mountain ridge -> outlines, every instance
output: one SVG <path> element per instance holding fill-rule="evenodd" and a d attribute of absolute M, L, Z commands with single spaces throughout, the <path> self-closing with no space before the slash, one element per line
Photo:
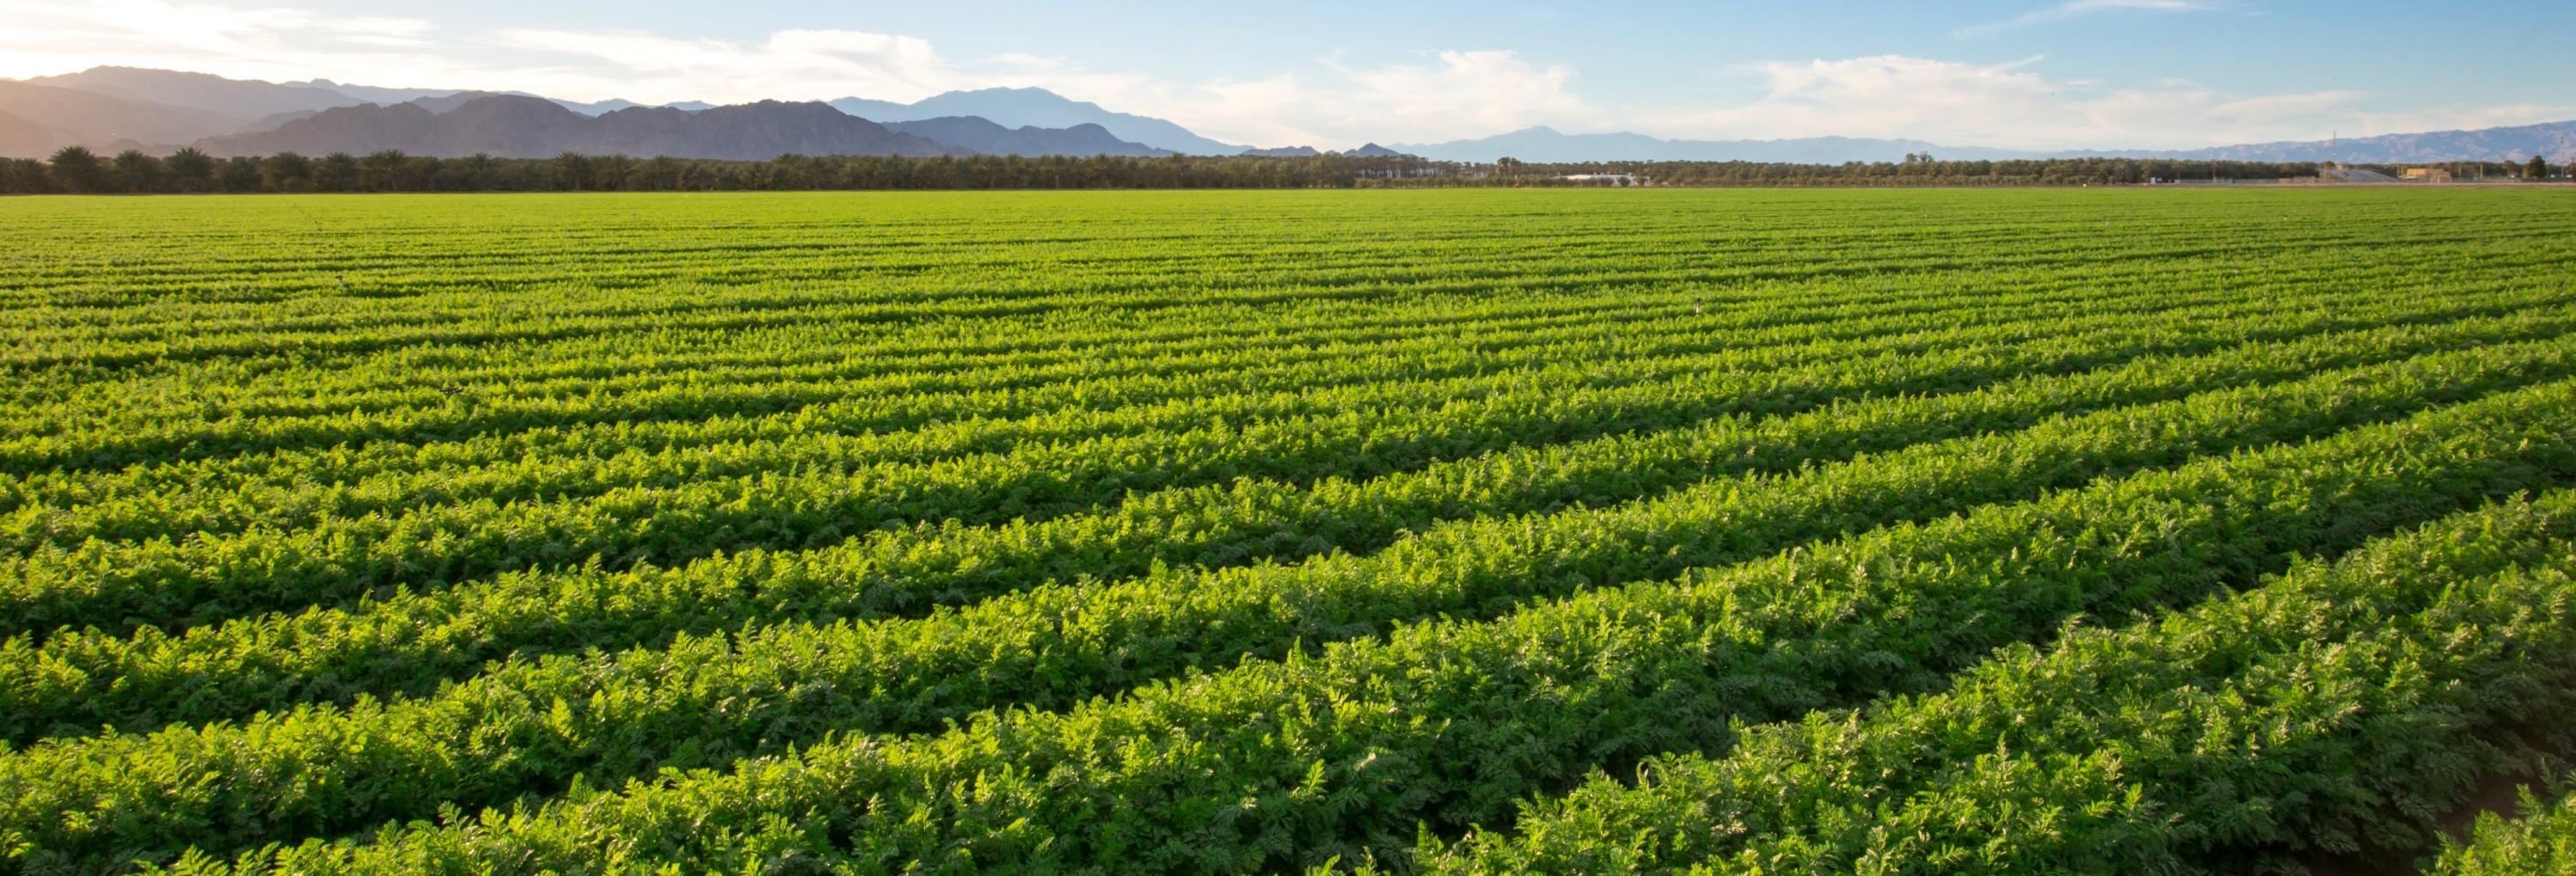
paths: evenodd
<path fill-rule="evenodd" d="M 1572 163 L 1599 161 L 1745 161 L 1836 164 L 1848 161 L 1893 161 L 1908 153 L 1931 152 L 1944 157 L 1967 159 L 2021 157 L 2039 157 L 2031 153 L 1972 147 L 1949 147 L 1920 140 L 1835 137 L 1816 137 L 1763 140 L 1709 140 L 1667 139 L 1629 132 L 1567 134 L 1544 124 L 1485 137 L 1426 144 L 1392 144 L 1391 149 L 1438 160 L 1489 161 L 1506 156 L 1527 162 Z"/>
<path fill-rule="evenodd" d="M 978 116 L 950 116 L 919 120 L 880 123 L 887 129 L 984 154 L 1028 156 L 1062 155 L 1067 156 L 1108 155 L 1138 157 L 1162 157 L 1175 152 L 1122 140 L 1097 123 L 1085 123 L 1063 128 L 1028 126 L 1011 128 Z"/>
<path fill-rule="evenodd" d="M 1730 140 L 1665 139 L 1631 132 L 1568 134 L 1543 124 L 1487 137 L 1423 144 L 1394 144 L 1394 149 L 1438 160 L 1491 161 L 1501 157 L 1552 163 L 1623 161 L 1734 161 L 1833 164 L 1849 161 L 1894 161 L 1907 154 L 1929 154 L 1951 160 L 2038 160 L 2058 158 L 2114 158 L 2396 164 L 2456 161 L 2523 161 L 2537 153 L 2554 164 L 2576 164 L 2576 120 L 2494 128 L 2406 133 L 2328 140 L 2234 144 L 2193 149 L 2026 150 L 1937 144 L 1922 140 L 1836 137 Z"/>
<path fill-rule="evenodd" d="M 908 104 L 850 96 L 825 102 L 849 114 L 881 122 L 905 122 L 957 116 L 976 116 L 1006 127 L 1068 128 L 1083 124 L 1096 124 L 1118 139 L 1168 151 L 1197 155 L 1236 155 L 1247 148 L 1203 137 L 1165 119 L 1107 110 L 1092 102 L 1072 100 L 1042 88 L 994 88 L 946 92 Z"/>
<path fill-rule="evenodd" d="M 2233 144 L 2192 149 L 2037 150 L 1944 145 L 1918 139 L 1830 137 L 1724 140 L 1667 139 L 1632 132 L 1568 133 L 1543 125 L 1476 138 L 1386 146 L 1372 143 L 1341 154 L 1303 146 L 1249 148 L 1202 137 L 1168 120 L 1110 110 L 1033 87 L 951 91 L 908 103 L 850 97 L 798 106 L 825 106 L 894 135 L 935 130 L 958 142 L 941 141 L 940 153 L 1162 155 L 1414 155 L 1437 160 L 1482 162 L 1504 157 L 1551 163 L 1631 161 L 1884 162 L 1915 154 L 1967 160 L 2117 157 L 2190 160 L 2305 161 L 2393 164 L 2480 160 L 2521 162 L 2536 153 L 2557 164 L 2576 164 L 2576 121 L 2325 140 Z M 164 149 L 211 141 L 232 149 L 255 143 L 327 139 L 312 121 L 334 110 L 375 107 L 379 112 L 361 122 L 344 115 L 331 123 L 350 127 L 343 138 L 384 140 L 398 130 L 414 130 L 442 151 L 445 137 L 490 142 L 546 142 L 546 130 L 429 135 L 437 123 L 382 109 L 411 103 L 435 116 L 495 95 L 551 103 L 573 115 L 596 119 L 651 108 L 689 115 L 727 109 L 691 100 L 654 107 L 618 99 L 582 103 L 519 92 L 385 88 L 314 79 L 278 83 L 146 68 L 103 66 L 68 74 L 0 82 L 0 146 L 11 154 L 36 155 L 73 143 L 100 149 Z M 737 153 L 761 141 L 903 149 L 919 147 L 820 117 L 770 119 L 771 131 L 721 147 L 678 117 L 659 113 L 612 121 L 598 136 L 609 144 L 654 145 L 647 132 L 675 138 L 683 149 Z M 543 129 L 566 121 L 522 107 L 515 122 Z M 737 121 L 757 119 L 759 111 L 724 115 Z"/>
<path fill-rule="evenodd" d="M 149 102 L 76 89 L 11 80 L 0 80 L 0 110 L 36 127 L 93 144 L 161 144 L 186 142 L 199 137 L 233 131 L 243 122 L 237 118 L 194 108 Z"/>
<path fill-rule="evenodd" d="M 187 107 L 219 115 L 249 120 L 282 113 L 319 110 L 362 103 L 367 101 L 335 90 L 313 86 L 232 79 L 210 74 L 120 66 L 100 66 L 73 73 L 33 78 L 20 81 L 52 87 L 66 88 L 142 102 Z"/>
<path fill-rule="evenodd" d="M 420 102 L 336 108 L 289 122 L 273 131 L 206 138 L 194 144 L 213 155 L 364 153 L 388 150 L 445 158 L 481 154 L 514 158 L 548 157 L 567 152 L 739 160 L 769 159 L 785 153 L 927 156 L 961 154 L 962 150 L 847 115 L 822 104 L 769 101 L 693 112 L 664 107 L 629 107 L 590 117 L 544 98 L 496 94 L 474 97 L 441 112 Z"/>

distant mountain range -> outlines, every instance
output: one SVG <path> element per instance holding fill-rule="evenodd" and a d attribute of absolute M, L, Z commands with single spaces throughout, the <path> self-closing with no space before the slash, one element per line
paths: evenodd
<path fill-rule="evenodd" d="M 496 94 L 475 96 L 459 102 L 436 98 L 385 106 L 373 104 L 328 109 L 270 130 L 201 139 L 195 145 L 216 156 L 346 152 L 360 154 L 393 148 L 412 154 L 453 157 L 480 153 L 512 158 L 549 157 L 566 152 L 742 160 L 769 159 L 785 153 L 925 156 L 972 153 L 968 150 L 888 128 L 817 103 L 764 102 L 692 112 L 668 107 L 629 107 L 591 117 L 540 98 Z"/>
<path fill-rule="evenodd" d="M 2291 141 L 2235 145 L 2193 150 L 2064 153 L 2070 157 L 2118 155 L 2122 156 L 2200 160 L 2285 161 L 2331 160 L 2349 163 L 2394 164 L 2471 160 L 2523 162 L 2538 154 L 2556 165 L 2576 164 L 2576 120 L 2523 126 L 2385 135 L 2324 141 Z"/>
<path fill-rule="evenodd" d="M 2119 157 L 2396 164 L 2454 160 L 2522 161 L 2537 153 L 2561 164 L 2576 164 L 2576 122 L 2334 140 L 2246 144 L 2190 150 L 2049 151 L 1947 146 L 1918 140 L 1823 137 L 1770 140 L 1680 140 L 1623 132 L 1574 134 L 1537 126 L 1482 138 L 1323 153 L 1308 145 L 1253 149 L 1204 137 L 1168 120 L 1114 111 L 1032 87 L 948 92 L 908 104 L 854 97 L 819 103 L 764 102 L 722 107 L 693 101 L 650 107 L 628 100 L 566 101 L 517 92 L 390 88 L 323 81 L 269 82 L 128 67 L 99 67 L 77 73 L 0 82 L 0 155 L 41 157 L 64 145 L 165 152 L 190 144 L 218 154 L 369 152 L 390 149 L 425 155 L 547 156 L 567 151 L 707 158 L 770 158 L 783 153 L 933 155 L 1417 155 L 1434 159 L 1485 162 L 1505 156 L 1533 162 L 1672 160 L 1826 163 L 1896 160 L 1910 153 L 1953 159 Z"/>
<path fill-rule="evenodd" d="M 106 94 L 42 84 L 0 81 L 0 112 L 13 118 L 26 129 L 0 133 L 0 139 L 25 139 L 27 129 L 43 129 L 80 143 L 94 144 L 123 141 L 151 144 L 183 143 L 205 136 L 238 131 L 252 120 L 193 107 L 135 100 Z"/>
<path fill-rule="evenodd" d="M 1823 137 L 1770 140 L 1672 140 L 1631 133 L 1567 134 L 1542 125 L 1485 138 L 1425 144 L 1397 144 L 1393 150 L 1439 160 L 1491 161 L 1502 156 L 1537 162 L 1577 162 L 1610 160 L 1729 161 L 1837 164 L 1850 161 L 1893 161 L 1907 154 L 1929 154 L 1944 160 L 1989 160 L 2112 157 L 2293 162 L 2316 161 L 2381 164 L 2476 160 L 2521 162 L 2540 154 L 2555 164 L 2576 163 L 2576 121 L 2514 127 L 2390 135 L 2350 139 L 2234 145 L 2193 150 L 2094 150 L 2048 151 L 1946 146 L 1918 140 Z"/>
<path fill-rule="evenodd" d="M 1069 128 L 1086 124 L 1097 125 L 1116 138 L 1171 152 L 1202 155 L 1240 154 L 1248 148 L 1202 137 L 1166 120 L 1105 110 L 1094 103 L 1074 101 L 1039 88 L 995 88 L 944 93 L 910 104 L 851 97 L 830 101 L 832 106 L 850 114 L 882 122 L 906 122 L 948 117 L 979 117 L 1001 125 L 1015 127 Z"/>
<path fill-rule="evenodd" d="M 1034 156 L 1051 155 L 1107 155 L 1153 157 L 1174 154 L 1174 151 L 1120 139 L 1102 125 L 1086 122 L 1062 128 L 1050 128 L 1027 125 L 1011 128 L 979 116 L 949 116 L 909 121 L 890 121 L 883 124 L 886 129 L 983 154 Z"/>
<path fill-rule="evenodd" d="M 1564 163 L 1609 160 L 1640 161 L 1739 161 L 1837 164 L 1848 161 L 1892 161 L 1910 153 L 1932 152 L 1940 157 L 1966 160 L 2012 157 L 2037 157 L 2032 153 L 2017 153 L 2004 150 L 1945 147 L 1923 141 L 1829 137 L 1770 140 L 1670 140 L 1632 133 L 1567 134 L 1543 125 L 1483 138 L 1426 144 L 1396 144 L 1392 150 L 1440 160 L 1491 161 L 1504 156 L 1524 161 Z"/>
<path fill-rule="evenodd" d="M 1195 136 L 1169 122 L 1107 111 L 1034 89 L 952 93 L 880 114 L 891 126 L 819 103 L 764 102 L 722 107 L 693 102 L 654 107 L 623 100 L 584 102 L 553 100 L 523 93 L 384 88 L 319 81 L 276 83 L 138 68 L 100 67 L 74 74 L 21 81 L 0 80 L 0 155 L 41 156 L 70 143 L 111 151 L 136 147 L 160 153 L 191 145 L 220 156 L 290 151 L 313 154 L 391 150 L 438 156 L 543 157 L 567 151 L 723 159 L 766 159 L 782 154 L 970 155 L 975 154 L 1161 156 L 1177 150 L 1119 138 L 1104 125 L 1114 123 L 1191 149 L 1203 143 L 1231 153 L 1242 149 Z M 948 107 L 981 107 L 1002 119 L 941 111 Z"/>

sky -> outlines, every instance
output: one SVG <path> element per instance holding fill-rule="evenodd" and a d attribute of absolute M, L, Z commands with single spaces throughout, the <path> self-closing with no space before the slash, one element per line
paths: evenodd
<path fill-rule="evenodd" d="M 463 0 L 401 6 L 332 0 L 0 0 L 0 77 L 23 78 L 116 64 L 279 81 L 318 78 L 366 85 L 527 91 L 561 99 L 732 102 L 863 97 L 907 102 L 953 89 L 1033 85 L 1116 110 L 1172 119 L 1210 138 L 1259 146 L 1441 142 L 1544 124 L 1568 132 L 1631 131 L 1672 138 L 1747 139 L 1829 136 L 1913 138 L 1949 145 L 2039 149 L 2174 148 L 2576 120 L 2576 13 L 2560 4 L 2474 0 L 2445 4 L 2244 0 L 1959 0 L 1955 2 L 1304 2 L 1293 3 L 823 2 L 817 0 L 542 2 Z"/>

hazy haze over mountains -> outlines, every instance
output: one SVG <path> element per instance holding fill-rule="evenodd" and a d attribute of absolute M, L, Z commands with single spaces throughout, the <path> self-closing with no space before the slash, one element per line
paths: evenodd
<path fill-rule="evenodd" d="M 1221 155 L 1241 153 L 1248 147 L 1223 143 L 1199 136 L 1167 120 L 1109 111 L 1093 103 L 1074 101 L 1039 88 L 997 88 L 944 93 L 909 104 L 851 97 L 830 101 L 831 105 L 853 115 L 883 122 L 903 122 L 945 117 L 979 117 L 1004 126 L 1030 126 L 1046 128 L 1067 128 L 1087 124 L 1097 125 L 1118 139 L 1185 154 Z"/>
<path fill-rule="evenodd" d="M 320 80 L 269 82 L 128 67 L 98 67 L 76 73 L 0 82 L 0 153 L 38 157 L 66 144 L 161 152 L 192 144 L 219 154 L 367 152 L 389 149 L 427 155 L 545 156 L 567 151 L 703 158 L 770 158 L 783 153 L 929 155 L 941 154 L 1084 155 L 1245 154 L 1287 156 L 1324 154 L 1306 145 L 1254 148 L 1204 138 L 1168 120 L 1112 110 L 1033 87 L 950 91 L 907 104 L 852 96 L 823 103 L 762 102 L 723 107 L 688 101 L 655 108 L 624 100 L 562 101 L 523 93 L 375 87 Z M 1541 125 L 1473 139 L 1363 147 L 1346 154 L 1369 156 L 1408 154 L 1441 160 L 1488 161 L 1505 156 L 1536 162 L 1683 160 L 1821 163 L 1892 161 L 1913 153 L 1958 160 L 2118 156 L 2148 158 L 2397 163 L 2462 160 L 2521 161 L 2537 153 L 2556 163 L 2576 163 L 2576 121 L 2321 141 L 2257 143 L 2184 150 L 2104 149 L 2073 151 L 1947 145 L 1912 139 L 1826 137 L 1726 140 L 1666 139 L 1628 132 L 1568 133 Z"/>
<path fill-rule="evenodd" d="M 983 154 L 1031 156 L 1056 155 L 1109 155 L 1151 157 L 1174 154 L 1174 150 L 1163 149 L 1120 139 L 1101 125 L 1087 122 L 1062 128 L 1051 128 L 1029 125 L 1012 128 L 978 116 L 950 116 L 910 121 L 890 121 L 883 123 L 887 129 Z"/>
<path fill-rule="evenodd" d="M 567 152 L 760 161 L 783 154 L 865 154 L 919 156 L 969 153 L 965 150 L 897 131 L 816 103 L 766 102 L 692 112 L 668 107 L 633 107 L 590 117 L 541 98 L 483 94 L 441 111 L 425 102 L 334 108 L 270 131 L 209 138 L 198 145 L 214 155 L 365 153 L 388 149 L 423 155 L 457 157 L 480 153 L 513 158 L 547 157 Z"/>
<path fill-rule="evenodd" d="M 1441 160 L 1491 160 L 1499 155 L 1540 162 L 1578 162 L 1602 160 L 1604 156 L 1618 156 L 1617 160 L 1654 161 L 1741 161 L 1807 163 L 1840 163 L 1848 161 L 1890 161 L 1909 153 L 1934 152 L 1938 157 L 1966 160 L 2038 156 L 1995 149 L 1950 148 L 1922 141 L 1824 137 L 1758 141 L 1667 140 L 1634 133 L 1567 134 L 1543 125 L 1483 138 L 1428 144 L 1395 144 L 1393 150 Z"/>
<path fill-rule="evenodd" d="M 98 67 L 76 73 L 25 80 L 35 84 L 78 90 L 141 102 L 191 108 L 218 115 L 253 120 L 275 114 L 354 105 L 383 98 L 353 95 L 326 86 L 227 79 L 207 74 L 120 67 Z"/>

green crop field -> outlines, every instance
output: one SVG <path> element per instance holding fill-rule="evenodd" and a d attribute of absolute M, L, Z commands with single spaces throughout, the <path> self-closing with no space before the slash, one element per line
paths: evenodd
<path fill-rule="evenodd" d="M 2282 189 L 1851 191 L 1571 190 L 17 198 L 0 205 L 0 872 L 371 872 L 1652 872 L 2536 872 L 2576 860 L 2562 759 L 2576 754 L 2576 196 L 2532 190 Z"/>

